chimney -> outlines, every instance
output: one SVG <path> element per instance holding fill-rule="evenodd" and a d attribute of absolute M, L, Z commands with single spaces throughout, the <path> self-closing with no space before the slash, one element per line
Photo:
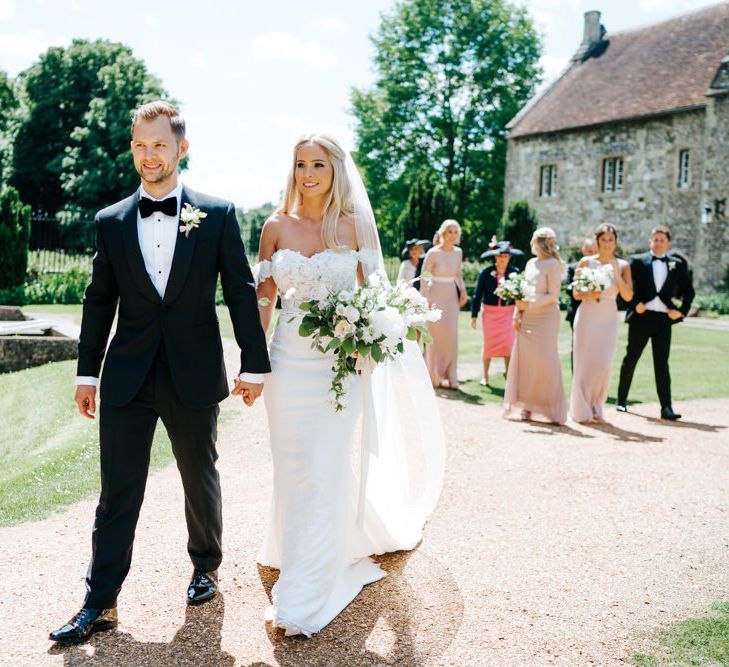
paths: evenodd
<path fill-rule="evenodd" d="M 603 42 L 604 28 L 600 22 L 601 12 L 596 10 L 584 12 L 584 32 L 582 42 L 571 59 L 573 63 L 578 63 L 582 62 L 591 56 L 597 45 Z M 600 53 L 606 49 L 606 43 L 600 51 Z"/>

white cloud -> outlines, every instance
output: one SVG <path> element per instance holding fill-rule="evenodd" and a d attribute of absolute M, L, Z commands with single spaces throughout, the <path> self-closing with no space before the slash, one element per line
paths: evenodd
<path fill-rule="evenodd" d="M 210 193 L 234 202 L 238 206 L 245 207 L 258 206 L 267 201 L 278 202 L 283 184 L 283 180 L 269 177 L 257 171 L 221 169 L 219 165 L 213 162 L 207 162 L 202 157 L 199 161 L 193 159 L 189 170 L 182 174 L 182 181 L 195 190 Z"/>
<path fill-rule="evenodd" d="M 560 56 L 549 55 L 545 54 L 540 58 L 539 63 L 544 73 L 543 76 L 543 85 L 547 85 L 554 81 L 562 72 L 567 65 L 569 58 Z"/>
<path fill-rule="evenodd" d="M 262 61 L 278 60 L 292 62 L 302 66 L 328 67 L 334 65 L 337 61 L 336 57 L 332 51 L 314 41 L 301 40 L 287 33 L 281 32 L 267 32 L 253 39 L 249 48 L 255 58 Z"/>
<path fill-rule="evenodd" d="M 284 130 L 291 134 L 292 144 L 301 136 L 306 133 L 317 132 L 328 134 L 338 139 L 345 149 L 350 150 L 354 147 L 354 133 L 350 128 L 340 124 L 330 124 L 313 121 L 303 117 L 289 114 L 281 114 L 273 117 L 272 124 L 275 128 Z"/>
<path fill-rule="evenodd" d="M 348 26 L 346 22 L 337 17 L 325 17 L 316 21 L 315 25 L 323 31 L 334 33 L 343 33 L 348 32 Z"/>
<path fill-rule="evenodd" d="M 207 57 L 204 52 L 200 50 L 196 50 L 189 55 L 186 61 L 198 70 L 203 70 L 207 69 L 208 63 Z"/>
<path fill-rule="evenodd" d="M 638 7 L 640 11 L 647 14 L 650 13 L 660 12 L 666 15 L 670 15 L 687 12 L 709 5 L 716 4 L 716 0 L 638 0 Z"/>
<path fill-rule="evenodd" d="M 0 0 L 0 20 L 4 20 L 12 18 L 15 14 L 15 9 L 13 0 Z"/>
<path fill-rule="evenodd" d="M 17 60 L 33 60 L 46 50 L 50 45 L 42 38 L 38 32 L 27 32 L 25 33 L 8 33 L 0 34 L 0 55 Z"/>

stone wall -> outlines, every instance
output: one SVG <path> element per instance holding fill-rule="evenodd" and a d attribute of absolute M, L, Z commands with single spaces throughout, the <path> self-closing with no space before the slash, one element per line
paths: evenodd
<path fill-rule="evenodd" d="M 586 129 L 509 140 L 504 205 L 515 199 L 526 199 L 536 208 L 540 223 L 554 228 L 563 246 L 577 244 L 601 222 L 610 222 L 618 228 L 620 245 L 629 253 L 646 249 L 650 229 L 657 224 L 669 224 L 674 234 L 674 249 L 687 257 L 694 268 L 697 285 L 703 289 L 712 288 L 723 275 L 728 249 L 710 248 L 704 239 L 710 227 L 726 235 L 726 226 L 702 225 L 701 220 L 706 188 L 726 192 L 729 188 L 729 169 L 720 165 L 728 163 L 729 108 L 726 97 L 716 99 L 710 110 L 694 110 L 648 120 L 618 123 Z M 603 193 L 601 187 L 603 158 L 622 155 L 624 162 L 623 190 L 619 193 Z M 540 167 L 545 164 L 556 164 L 558 171 L 557 197 L 539 198 Z M 678 187 L 679 151 L 690 149 L 690 181 L 687 188 Z M 715 148 L 705 150 L 704 145 L 710 139 Z"/>
<path fill-rule="evenodd" d="M 60 335 L 54 336 L 31 336 L 14 335 L 10 336 L 0 336 L 0 373 L 16 371 L 54 361 L 60 361 L 73 359 L 77 357 L 78 341 Z"/>

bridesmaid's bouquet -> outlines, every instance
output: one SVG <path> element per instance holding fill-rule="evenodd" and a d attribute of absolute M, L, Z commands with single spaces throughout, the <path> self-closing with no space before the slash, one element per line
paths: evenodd
<path fill-rule="evenodd" d="M 517 273 L 512 275 L 504 280 L 493 292 L 496 296 L 505 301 L 528 301 L 533 300 L 536 294 L 535 285 L 530 281 L 521 273 Z"/>
<path fill-rule="evenodd" d="M 345 290 L 330 294 L 323 299 L 305 301 L 299 305 L 304 312 L 298 335 L 313 338 L 311 347 L 323 353 L 332 352 L 336 354 L 330 393 L 335 410 L 340 411 L 346 407 L 344 380 L 351 375 L 372 372 L 378 363 L 392 359 L 404 350 L 404 340 L 415 340 L 419 332 L 427 343 L 431 341 L 425 323 L 440 320 L 442 311 L 429 307 L 426 299 L 413 287 L 402 281 L 391 286 L 381 273 L 373 273 L 365 281 L 363 285 L 352 291 Z"/>
<path fill-rule="evenodd" d="M 575 271 L 574 279 L 570 287 L 580 293 L 601 292 L 609 287 L 613 279 L 613 268 L 611 264 L 603 264 L 598 267 L 593 268 L 589 267 L 578 267 Z"/>

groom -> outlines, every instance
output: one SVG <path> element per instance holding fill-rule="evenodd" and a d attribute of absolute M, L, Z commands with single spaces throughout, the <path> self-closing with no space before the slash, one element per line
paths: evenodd
<path fill-rule="evenodd" d="M 671 244 L 671 232 L 667 226 L 657 226 L 652 229 L 649 241 L 650 252 L 630 257 L 630 264 L 635 298 L 628 305 L 626 320 L 629 324 L 627 350 L 621 366 L 616 410 L 627 413 L 627 398 L 636 365 L 647 343 L 651 340 L 656 385 L 661 407 L 661 419 L 678 420 L 682 416 L 674 412 L 671 403 L 670 373 L 668 364 L 672 325 L 682 320 L 688 313 L 695 293 L 686 263 L 679 257 L 668 255 Z M 674 304 L 673 297 L 679 297 L 681 306 Z"/>
<path fill-rule="evenodd" d="M 222 515 L 219 477 L 215 466 L 218 405 L 228 394 L 221 339 L 215 307 L 216 286 L 219 275 L 241 355 L 241 374 L 233 391 L 250 406 L 262 392 L 262 374 L 270 371 L 265 338 L 260 322 L 254 285 L 232 204 L 188 189 L 178 182 L 178 162 L 188 151 L 184 121 L 174 106 L 158 100 L 140 107 L 133 113 L 131 151 L 142 185 L 133 195 L 99 212 L 96 217 L 96 245 L 91 282 L 85 293 L 79 351 L 76 402 L 82 415 L 93 420 L 96 409 L 96 386 L 102 363 L 100 418 L 101 492 L 92 535 L 92 556 L 86 578 L 86 596 L 80 611 L 65 625 L 49 635 L 56 642 L 77 642 L 117 625 L 117 598 L 131 563 L 133 539 L 146 484 L 152 438 L 159 418 L 168 432 L 184 488 L 189 556 L 195 569 L 186 595 L 189 605 L 205 602 L 217 594 L 217 570 L 221 560 Z M 107 351 L 107 341 L 116 314 L 118 318 L 115 334 Z"/>

